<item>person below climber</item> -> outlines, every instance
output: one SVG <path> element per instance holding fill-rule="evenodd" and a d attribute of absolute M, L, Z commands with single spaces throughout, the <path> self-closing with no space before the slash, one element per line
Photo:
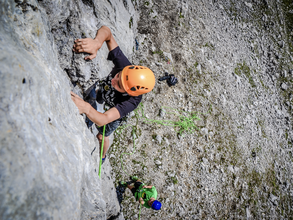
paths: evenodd
<path fill-rule="evenodd" d="M 145 207 L 147 208 L 151 208 L 155 210 L 160 210 L 161 208 L 161 203 L 157 200 L 157 192 L 155 187 L 153 186 L 147 186 L 138 179 L 139 178 L 135 176 L 131 176 L 131 180 L 134 181 L 135 181 L 134 186 L 130 186 L 131 182 L 127 182 L 121 181 L 120 183 L 121 185 L 130 189 L 137 201 Z"/>
<path fill-rule="evenodd" d="M 142 100 L 142 94 L 150 92 L 154 88 L 155 82 L 155 77 L 153 72 L 149 68 L 142 66 L 136 66 L 131 64 L 120 49 L 113 36 L 110 29 L 103 25 L 97 32 L 95 39 L 88 38 L 75 40 L 73 48 L 73 51 L 79 53 L 84 52 L 90 55 L 85 57 L 85 60 L 91 60 L 96 57 L 97 51 L 101 48 L 103 43 L 106 42 L 109 52 L 107 59 L 112 61 L 115 64 L 112 70 L 105 80 L 102 81 L 101 85 L 102 91 L 96 96 L 101 98 L 111 108 L 104 113 L 100 113 L 76 94 L 71 91 L 71 97 L 73 101 L 78 108 L 80 114 L 85 113 L 88 118 L 99 127 L 97 137 L 101 145 L 103 134 L 103 125 L 106 125 L 103 152 L 103 163 L 106 158 L 106 153 L 109 147 L 109 136 L 121 123 L 123 118 L 136 108 Z M 96 100 L 100 103 L 100 100 Z"/>

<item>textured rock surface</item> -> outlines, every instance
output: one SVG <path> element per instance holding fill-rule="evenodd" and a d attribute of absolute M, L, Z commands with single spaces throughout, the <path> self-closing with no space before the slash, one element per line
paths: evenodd
<path fill-rule="evenodd" d="M 85 62 L 84 60 L 85 54 L 77 54 L 72 52 L 72 46 L 75 39 L 89 37 L 94 38 L 98 29 L 103 25 L 110 27 L 115 38 L 118 44 L 128 57 L 132 54 L 134 39 L 134 35 L 133 30 L 136 24 L 137 16 L 130 0 L 120 1 L 96 1 L 90 0 L 68 1 L 45 1 L 40 1 L 40 4 L 46 11 L 50 25 L 52 35 L 54 38 L 58 52 L 58 56 L 61 68 L 66 71 L 73 83 L 78 83 L 83 89 L 87 88 L 99 79 L 109 74 L 112 66 L 107 60 L 108 50 L 106 44 L 98 51 L 97 58 L 91 61 Z"/>
<path fill-rule="evenodd" d="M 292 46 L 293 28 L 292 15 L 293 5 L 288 1 L 177 1 L 173 0 L 139 1 L 96 1 L 92 0 L 68 1 L 1 0 L 0 47 L 1 102 L 0 195 L 0 215 L 2 219 L 99 219 L 116 218 L 137 219 L 139 211 L 137 204 L 127 188 L 122 205 L 123 215 L 119 214 L 119 207 L 112 178 L 116 182 L 129 179 L 123 171 L 119 159 L 122 152 L 131 152 L 135 142 L 136 152 L 132 155 L 124 155 L 122 159 L 126 173 L 138 175 L 145 183 L 155 185 L 163 205 L 162 211 L 158 212 L 142 208 L 142 219 L 290 219 L 293 214 L 292 163 L 292 87 L 293 67 Z M 101 25 L 109 26 L 122 50 L 133 63 L 149 66 L 158 78 L 166 72 L 175 74 L 180 82 L 174 87 L 168 87 L 165 82 L 157 83 L 154 91 L 144 96 L 143 101 L 146 119 L 179 120 L 176 116 L 169 113 L 175 110 L 160 107 L 165 106 L 178 110 L 180 114 L 187 116 L 194 111 L 203 112 L 199 116 L 202 120 L 195 122 L 199 130 L 191 134 L 184 132 L 178 135 L 178 129 L 155 123 L 147 123 L 139 110 L 129 121 L 130 126 L 116 134 L 102 173 L 102 181 L 98 177 L 98 155 L 96 138 L 86 127 L 83 119 L 70 99 L 69 91 L 74 90 L 80 94 L 98 79 L 108 74 L 112 65 L 107 60 L 107 47 L 103 46 L 93 61 L 84 61 L 85 54 L 74 54 L 71 49 L 75 38 L 93 37 Z M 135 38 L 138 43 L 136 51 Z"/>
<path fill-rule="evenodd" d="M 200 130 L 192 134 L 177 135 L 178 130 L 155 123 L 145 123 L 140 113 L 130 121 L 136 130 L 136 153 L 130 156 L 125 155 L 123 161 L 126 171 L 137 175 L 144 181 L 157 187 L 159 198 L 163 203 L 163 210 L 159 212 L 143 209 L 141 219 L 290 219 L 292 214 L 292 170 L 292 73 L 293 66 L 292 49 L 292 3 L 284 1 L 194 1 L 134 1 L 141 15 L 138 25 L 138 36 L 139 48 L 133 60 L 134 63 L 148 66 L 155 72 L 157 79 L 166 72 L 175 74 L 180 82 L 174 87 L 168 87 L 165 82 L 157 83 L 153 92 L 144 96 L 143 104 L 147 118 L 161 120 L 166 119 L 179 120 L 175 117 L 160 110 L 163 105 L 182 111 L 196 111 L 209 114 L 198 116 L 203 120 L 195 122 Z M 132 152 L 131 128 L 127 128 L 117 136 L 111 150 L 114 158 L 110 161 L 113 166 L 113 176 L 116 180 L 127 179 L 127 175 L 121 171 L 121 164 L 116 160 L 122 152 Z M 125 199 L 122 203 L 125 218 L 133 219 L 138 213 L 137 205 L 127 189 Z M 186 112 L 178 112 L 186 116 Z"/>
<path fill-rule="evenodd" d="M 107 74 L 111 68 L 111 64 L 106 61 L 107 53 L 106 45 L 98 53 L 99 58 L 92 62 L 83 61 L 84 54 L 72 54 L 72 47 L 74 39 L 84 37 L 94 37 L 96 30 L 103 24 L 110 26 L 115 36 L 119 35 L 119 44 L 126 53 L 131 53 L 133 45 L 133 33 L 129 27 L 129 20 L 132 15 L 126 11 L 127 1 L 122 2 L 76 1 L 7 1 L 1 0 L 0 5 L 1 11 L 0 26 L 1 56 L 0 54 L 1 95 L 0 112 L 1 116 L 0 183 L 0 219 L 104 219 L 119 215 L 120 209 L 110 172 L 109 162 L 105 164 L 102 174 L 102 181 L 98 177 L 98 150 L 92 151 L 98 144 L 96 138 L 86 127 L 83 117 L 79 115 L 78 111 L 70 97 L 71 89 L 82 95 L 82 90 L 93 83 L 92 81 Z M 73 89 L 71 82 L 80 85 Z"/>

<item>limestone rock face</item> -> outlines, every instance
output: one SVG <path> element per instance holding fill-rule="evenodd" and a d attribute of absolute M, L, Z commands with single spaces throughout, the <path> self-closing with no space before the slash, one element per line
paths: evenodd
<path fill-rule="evenodd" d="M 146 184 L 155 186 L 162 205 L 162 211 L 142 208 L 141 219 L 286 219 L 292 218 L 293 174 L 292 140 L 293 72 L 293 23 L 292 19 L 293 3 L 289 1 L 272 1 L 262 0 L 232 1 L 156 0 L 145 1 L 137 0 L 109 1 L 99 0 L 39 0 L 0 0 L 0 74 L 1 78 L 0 109 L 0 219 L 124 219 L 137 219 L 140 211 L 131 191 L 126 189 L 120 210 L 113 182 L 128 181 L 130 175 L 135 175 Z M 80 95 L 95 82 L 108 74 L 112 66 L 107 60 L 108 50 L 105 43 L 93 61 L 84 61 L 85 54 L 72 53 L 72 46 L 75 39 L 89 37 L 94 39 L 97 29 L 103 25 L 109 26 L 118 44 L 133 64 L 146 66 L 153 70 L 157 80 L 167 72 L 178 77 L 178 83 L 170 88 L 165 81 L 157 82 L 153 91 L 143 96 L 143 106 L 128 119 L 128 127 L 119 128 L 102 169 L 102 179 L 98 178 L 99 148 L 98 141 L 86 126 L 70 97 L 70 90 Z M 119 159 L 123 153 L 122 164 Z"/>
<path fill-rule="evenodd" d="M 155 0 L 157 1 L 137 1 L 140 14 L 137 39 L 139 47 L 134 56 L 133 63 L 147 66 L 154 71 L 157 79 L 165 75 L 165 71 L 178 77 L 178 84 L 170 88 L 165 81 L 157 82 L 154 91 L 143 96 L 144 116 L 140 110 L 128 123 L 132 125 L 121 132 L 111 149 L 116 158 L 123 152 L 131 151 L 135 142 L 135 154 L 122 157 L 126 172 L 135 174 L 147 184 L 155 185 L 158 192 L 158 198 L 162 203 L 162 209 L 159 213 L 147 208 L 142 210 L 141 219 L 290 219 L 292 215 L 292 187 L 293 183 L 292 142 L 293 133 L 292 126 L 293 87 L 292 28 L 292 19 L 293 1 L 238 1 L 234 0 L 200 1 Z M 132 198 L 127 197 L 122 203 L 125 218 L 131 218 L 140 212 Z M 121 170 L 121 165 L 116 163 L 115 159 L 110 159 L 115 175 L 112 179 L 117 180 L 128 177 Z M 196 111 L 200 120 L 193 120 L 198 129 L 190 133 L 192 127 L 187 126 L 192 116 Z M 170 121 L 176 122 L 176 127 L 170 127 Z M 136 138 L 132 138 L 132 131 L 136 131 Z"/>
<path fill-rule="evenodd" d="M 133 31 L 129 27 L 131 19 L 132 29 L 136 19 L 130 1 L 117 2 L 93 1 L 39 1 L 31 0 L 23 1 L 1 0 L 0 5 L 1 12 L 0 23 L 0 67 L 1 85 L 0 102 L 1 127 L 0 138 L 1 142 L 0 153 L 0 219 L 105 219 L 119 214 L 120 210 L 116 195 L 115 188 L 111 179 L 109 163 L 105 162 L 102 174 L 102 180 L 98 178 L 99 146 L 97 139 L 87 128 L 82 117 L 70 97 L 70 90 L 82 95 L 84 89 L 98 79 L 106 75 L 111 70 L 111 64 L 106 61 L 108 50 L 105 44 L 98 53 L 98 58 L 89 62 L 84 61 L 85 54 L 72 54 L 73 41 L 78 38 L 90 37 L 94 38 L 97 30 L 101 25 L 108 25 L 115 36 L 119 35 L 118 42 L 127 55 L 131 55 L 133 44 Z M 71 82 L 80 85 L 74 87 Z"/>
<path fill-rule="evenodd" d="M 50 29 L 57 49 L 60 66 L 68 75 L 73 83 L 78 83 L 82 88 L 86 88 L 101 78 L 109 74 L 112 67 L 107 60 L 108 50 L 106 44 L 98 51 L 97 58 L 91 61 L 85 62 L 84 58 L 87 54 L 77 54 L 72 51 L 72 47 L 74 40 L 82 38 L 95 38 L 97 30 L 103 25 L 109 26 L 118 44 L 127 57 L 131 58 L 134 40 L 134 35 L 133 31 L 136 26 L 137 15 L 130 0 L 126 1 L 101 1 L 97 0 L 61 1 L 54 1 L 46 0 L 44 1 L 40 1 L 40 6 L 43 7 L 48 17 Z"/>

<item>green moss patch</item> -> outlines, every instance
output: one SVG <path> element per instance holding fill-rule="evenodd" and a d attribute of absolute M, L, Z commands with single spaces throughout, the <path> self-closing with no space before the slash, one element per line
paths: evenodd
<path fill-rule="evenodd" d="M 251 71 L 248 65 L 247 66 L 245 62 L 241 63 L 238 63 L 234 71 L 236 75 L 241 76 L 241 75 L 245 75 L 249 82 L 251 86 L 251 87 L 255 88 L 256 86 L 256 84 L 253 79 L 251 75 Z"/>

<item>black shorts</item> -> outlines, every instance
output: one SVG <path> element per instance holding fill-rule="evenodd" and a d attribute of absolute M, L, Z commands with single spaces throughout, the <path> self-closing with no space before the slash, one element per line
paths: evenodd
<path fill-rule="evenodd" d="M 105 137 L 107 137 L 111 135 L 120 125 L 122 121 L 122 118 L 121 118 L 119 119 L 118 119 L 107 124 L 106 123 L 105 133 Z M 99 133 L 103 135 L 103 127 L 105 126 L 99 126 L 101 127 L 96 126 L 98 131 L 99 131 Z"/>
<path fill-rule="evenodd" d="M 131 190 L 133 194 L 133 196 L 135 196 L 135 192 L 140 188 L 138 187 L 144 183 L 140 182 L 137 181 L 136 183 L 135 181 L 134 188 L 131 189 Z M 135 199 L 138 200 L 138 198 Z"/>

